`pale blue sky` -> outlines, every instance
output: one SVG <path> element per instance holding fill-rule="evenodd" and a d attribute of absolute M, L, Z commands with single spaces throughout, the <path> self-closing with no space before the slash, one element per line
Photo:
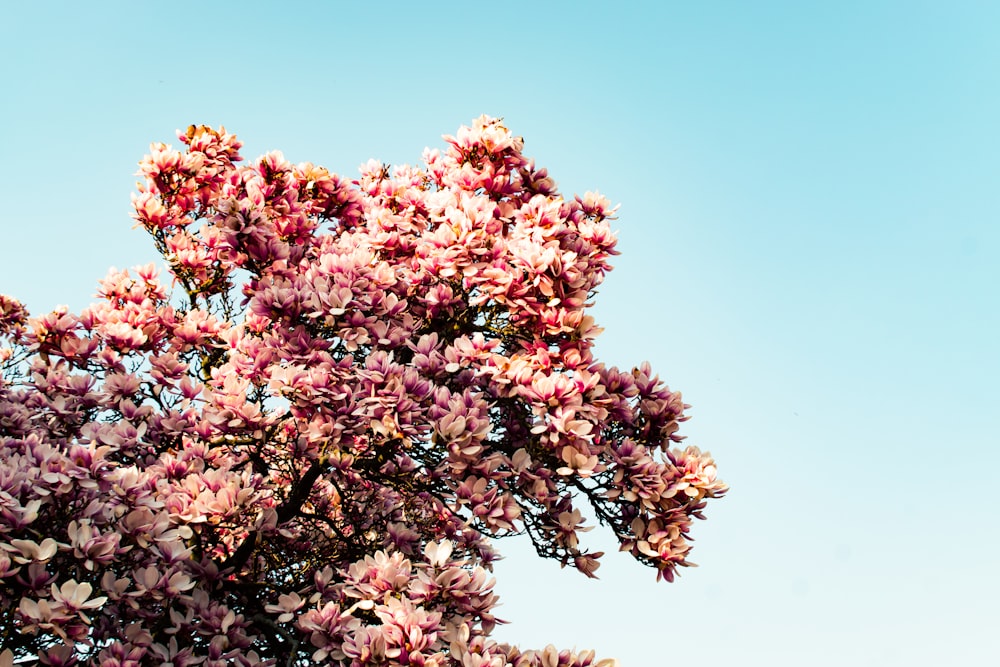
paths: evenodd
<path fill-rule="evenodd" d="M 68 3 L 7 4 L 0 26 L 0 67 L 5 155 L 0 164 L 0 291 L 22 298 L 37 313 L 63 302 L 79 310 L 109 267 L 150 262 L 153 248 L 127 218 L 136 165 L 151 141 L 175 141 L 173 131 L 193 123 L 224 124 L 243 139 L 250 158 L 272 148 L 352 176 L 370 156 L 393 163 L 418 161 L 421 150 L 482 113 L 502 116 L 568 194 L 597 188 L 621 205 L 619 256 L 594 313 L 606 330 L 598 348 L 605 361 L 627 366 L 645 359 L 694 406 L 684 430 L 692 443 L 711 450 L 732 490 L 696 529 L 695 568 L 668 586 L 624 556 L 608 554 L 600 583 L 530 558 L 522 546 L 501 543 L 513 555 L 496 572 L 507 625 L 499 636 L 525 644 L 591 647 L 629 667 L 686 663 L 783 666 L 991 664 L 1000 658 L 997 494 L 1000 300 L 1000 168 L 1000 6 L 987 2 L 790 2 L 491 3 L 488 10 L 466 3 Z M 595 529 L 592 544 L 613 546 Z"/>

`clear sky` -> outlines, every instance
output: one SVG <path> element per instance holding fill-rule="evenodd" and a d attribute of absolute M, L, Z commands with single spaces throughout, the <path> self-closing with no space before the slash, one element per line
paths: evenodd
<path fill-rule="evenodd" d="M 631 667 L 679 664 L 761 666 L 993 664 L 1000 654 L 1000 502 L 997 495 L 1000 352 L 1000 38 L 1000 5 L 989 2 L 850 1 L 815 3 L 755 2 L 254 3 L 5 3 L 0 24 L 0 121 L 5 133 L 0 167 L 0 291 L 19 297 L 37 314 L 59 304 L 81 309 L 111 265 L 126 267 L 154 260 L 153 248 L 127 218 L 136 165 L 152 141 L 176 142 L 174 131 L 191 123 L 222 124 L 242 138 L 249 158 L 271 149 L 351 175 L 371 156 L 391 163 L 418 162 L 421 150 L 482 113 L 501 116 L 567 193 L 598 189 L 620 204 L 620 256 L 597 301 L 601 359 L 626 367 L 646 359 L 694 408 L 684 430 L 691 443 L 711 450 L 732 490 L 696 528 L 695 568 L 669 586 L 621 554 L 609 553 L 598 583 L 529 556 L 523 544 L 500 543 L 510 556 L 497 570 L 502 615 L 512 622 L 498 636 L 532 646 L 590 647 Z M 590 543 L 615 550 L 598 528 Z"/>

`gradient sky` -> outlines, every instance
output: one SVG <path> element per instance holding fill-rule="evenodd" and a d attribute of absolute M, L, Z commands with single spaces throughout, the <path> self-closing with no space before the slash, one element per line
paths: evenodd
<path fill-rule="evenodd" d="M 622 554 L 608 553 L 598 583 L 531 557 L 524 543 L 501 542 L 510 557 L 497 567 L 504 639 L 531 646 L 589 647 L 630 667 L 677 664 L 763 666 L 992 664 L 1000 655 L 1000 502 L 997 497 L 1000 348 L 1000 168 L 1000 5 L 988 2 L 588 2 L 420 3 L 5 3 L 0 24 L 0 122 L 6 132 L 0 170 L 0 291 L 21 298 L 36 315 L 61 303 L 80 310 L 108 270 L 152 261 L 154 249 L 127 216 L 137 163 L 153 140 L 177 143 L 173 132 L 192 123 L 223 124 L 242 138 L 249 158 L 279 148 L 292 162 L 313 161 L 350 176 L 371 156 L 391 163 L 417 162 L 422 149 L 482 113 L 501 116 L 567 194 L 597 189 L 620 204 L 620 258 L 597 300 L 595 315 L 606 330 L 597 349 L 603 361 L 627 367 L 646 359 L 690 403 L 689 442 L 711 450 L 732 490 L 696 527 L 695 568 L 669 586 Z M 612 540 L 596 528 L 589 543 L 614 553 Z"/>

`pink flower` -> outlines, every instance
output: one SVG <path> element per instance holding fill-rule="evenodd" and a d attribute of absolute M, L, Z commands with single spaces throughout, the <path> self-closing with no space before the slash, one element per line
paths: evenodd
<path fill-rule="evenodd" d="M 523 530 L 540 553 L 594 577 L 603 554 L 587 550 L 583 503 L 590 505 L 626 551 L 669 581 L 688 562 L 694 519 L 727 490 L 709 453 L 676 446 L 687 405 L 644 364 L 624 373 L 595 361 L 594 340 L 601 331 L 588 309 L 618 250 L 609 223 L 618 209 L 597 192 L 566 198 L 548 173 L 523 154 L 524 143 L 499 120 L 483 116 L 446 139 L 446 149 L 425 151 L 423 167 L 367 162 L 355 182 L 308 163 L 293 165 L 275 151 L 243 165 L 238 139 L 225 130 L 193 125 L 179 135 L 181 149 L 155 143 L 140 165 L 141 185 L 133 200 L 134 216 L 168 264 L 171 280 L 160 283 L 154 264 L 109 273 L 99 284 L 98 301 L 76 316 L 63 307 L 32 319 L 17 300 L 0 295 L 0 581 L 0 607 L 29 638 L 0 655 L 0 667 L 25 662 L 52 664 L 249 666 L 300 661 L 441 667 L 612 667 L 586 651 L 521 651 L 488 638 L 496 625 L 492 536 Z"/>
<path fill-rule="evenodd" d="M 94 588 L 88 583 L 79 583 L 71 579 L 58 588 L 54 582 L 51 587 L 52 599 L 68 611 L 77 612 L 83 610 L 90 610 L 99 608 L 108 600 L 106 596 L 90 598 Z"/>

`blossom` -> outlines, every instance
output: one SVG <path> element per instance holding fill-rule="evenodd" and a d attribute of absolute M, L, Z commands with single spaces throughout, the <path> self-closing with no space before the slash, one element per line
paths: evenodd
<path fill-rule="evenodd" d="M 56 554 L 58 547 L 58 543 L 51 538 L 46 538 L 40 544 L 33 541 L 34 540 L 13 539 L 8 543 L 4 543 L 0 546 L 5 549 L 12 552 L 14 561 L 20 563 L 29 563 L 33 561 L 42 562 L 48 561 Z"/>
<path fill-rule="evenodd" d="M 67 610 L 75 612 L 99 608 L 109 599 L 105 596 L 90 598 L 93 591 L 92 585 L 86 582 L 80 583 L 70 580 L 63 583 L 61 587 L 57 587 L 54 582 L 51 587 L 52 600 Z"/>
<path fill-rule="evenodd" d="M 141 165 L 133 215 L 167 263 L 169 274 L 162 282 L 153 264 L 109 272 L 99 283 L 96 302 L 76 315 L 64 307 L 31 318 L 21 302 L 0 294 L 0 605 L 22 636 L 0 655 L 0 665 L 249 665 L 299 662 L 481 667 L 612 667 L 589 651 L 525 650 L 495 642 L 494 537 L 521 533 L 543 555 L 593 577 L 603 554 L 588 549 L 587 505 L 608 526 L 624 550 L 668 581 L 690 564 L 693 524 L 727 489 L 709 452 L 679 444 L 687 405 L 644 364 L 620 371 L 595 360 L 594 342 L 601 330 L 588 309 L 618 250 L 609 223 L 618 209 L 597 192 L 565 197 L 549 174 L 523 154 L 524 142 L 499 119 L 481 116 L 411 167 L 368 161 L 355 181 L 309 163 L 294 165 L 277 152 L 244 162 L 239 141 L 223 128 L 192 126 L 179 133 L 181 148 L 155 143 Z"/>

